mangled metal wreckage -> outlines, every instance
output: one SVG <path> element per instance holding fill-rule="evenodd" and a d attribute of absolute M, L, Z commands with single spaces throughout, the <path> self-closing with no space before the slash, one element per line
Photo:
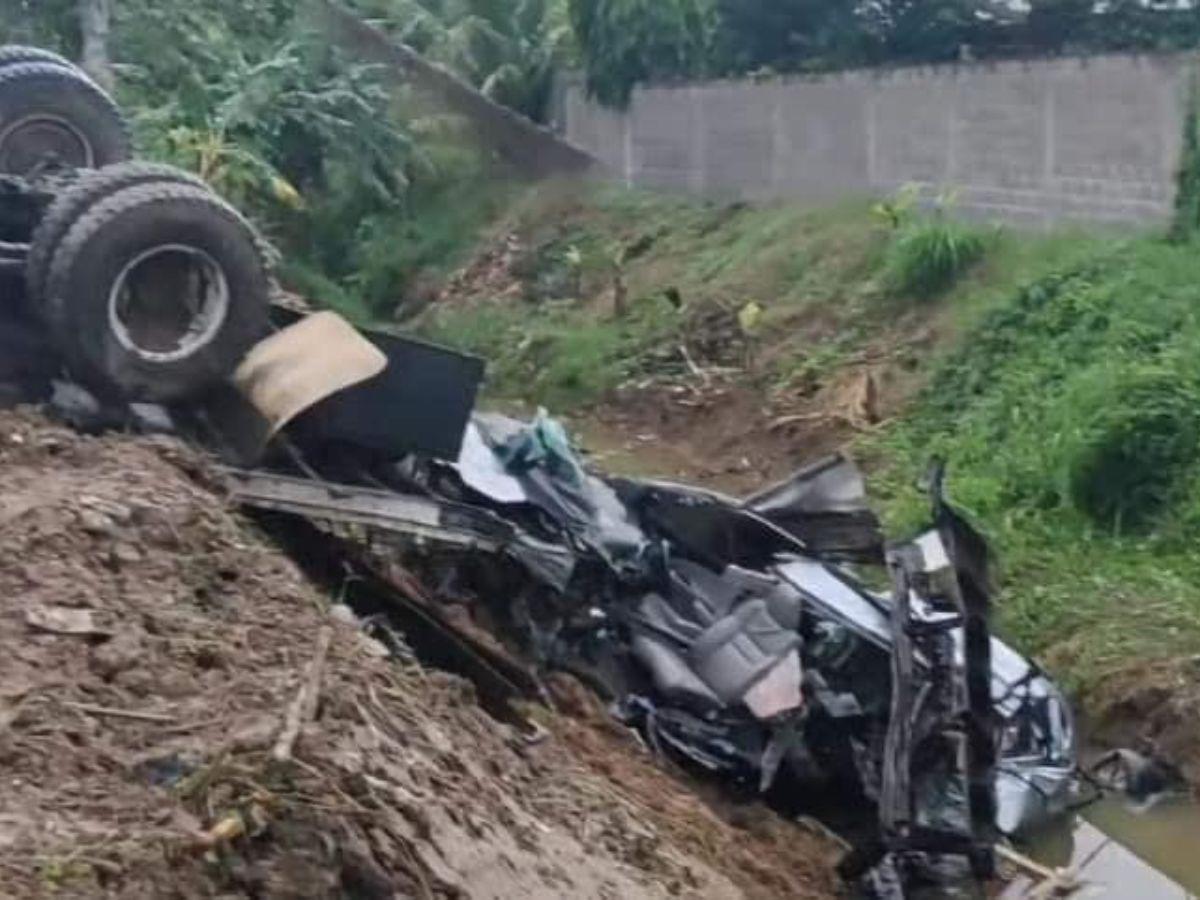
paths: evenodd
<path fill-rule="evenodd" d="M 976 876 L 989 874 L 996 838 L 1033 826 L 1067 805 L 1075 767 L 1075 738 L 1068 705 L 1042 671 L 990 635 L 987 545 L 943 499 L 940 472 L 931 474 L 932 529 L 910 542 L 885 546 L 856 469 L 842 458 L 823 461 L 747 501 L 675 484 L 601 476 L 583 467 L 561 427 L 544 415 L 528 424 L 472 412 L 483 371 L 481 361 L 393 334 L 360 334 L 332 313 L 305 315 L 274 301 L 265 244 L 249 223 L 194 177 L 167 167 L 132 162 L 121 114 L 98 86 L 60 56 L 11 46 L 0 56 L 0 336 L 6 344 L 0 384 L 7 399 L 46 402 L 76 426 L 171 430 L 222 454 L 231 495 L 246 506 L 309 527 L 328 538 L 302 555 L 374 572 L 437 635 L 450 635 L 476 662 L 481 676 L 536 695 L 545 672 L 570 671 L 612 702 L 613 710 L 660 752 L 801 809 L 827 788 L 878 812 L 845 873 L 886 896 L 956 860 Z M 502 640 L 482 638 L 443 613 L 444 600 L 473 600 Z M 873 570 L 889 589 L 875 590 L 859 577 Z"/>
<path fill-rule="evenodd" d="M 1037 825 L 1066 809 L 1072 797 L 1077 752 L 1070 707 L 1046 674 L 989 633 L 990 589 L 987 544 L 943 498 L 940 468 L 931 472 L 932 528 L 910 542 L 885 546 L 878 521 L 866 506 L 863 478 L 850 461 L 836 456 L 801 470 L 790 480 L 743 501 L 679 484 L 602 476 L 584 468 L 560 426 L 543 414 L 530 424 L 478 413 L 467 424 L 457 460 L 409 454 L 381 477 L 390 489 L 324 483 L 260 471 L 229 473 L 234 496 L 251 507 L 300 515 L 331 529 L 392 534 L 374 553 L 397 560 L 440 590 L 423 595 L 425 603 L 473 601 L 536 672 L 569 671 L 612 703 L 613 712 L 659 752 L 802 810 L 808 796 L 838 795 L 879 813 L 844 872 L 883 897 L 922 877 L 943 878 L 947 859 L 980 878 L 992 872 L 994 842 Z M 890 588 L 874 591 L 859 576 L 873 569 Z"/>

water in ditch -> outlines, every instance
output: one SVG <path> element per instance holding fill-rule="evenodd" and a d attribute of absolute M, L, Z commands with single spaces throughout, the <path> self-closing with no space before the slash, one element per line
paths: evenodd
<path fill-rule="evenodd" d="M 1040 862 L 1055 867 L 1074 867 L 1089 885 L 1087 897 L 1179 900 L 1200 896 L 1200 804 L 1184 796 L 1162 800 L 1148 808 L 1136 806 L 1118 797 L 1109 797 L 1087 808 L 1082 814 L 1032 837 L 1023 849 Z"/>

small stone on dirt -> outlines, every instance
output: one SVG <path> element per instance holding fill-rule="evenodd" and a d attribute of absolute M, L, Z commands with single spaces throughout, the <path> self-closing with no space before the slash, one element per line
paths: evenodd
<path fill-rule="evenodd" d="M 85 532 L 98 536 L 113 536 L 116 531 L 116 523 L 108 516 L 93 509 L 81 509 L 78 514 L 80 525 Z"/>
<path fill-rule="evenodd" d="M 360 626 L 359 620 L 351 608 L 343 604 L 336 604 L 331 607 L 329 611 L 330 618 L 343 624 L 356 628 Z"/>
<path fill-rule="evenodd" d="M 79 499 L 79 505 L 86 510 L 90 510 L 98 513 L 121 525 L 129 524 L 132 518 L 132 511 L 130 507 L 121 503 L 92 496 L 86 495 Z"/>
<path fill-rule="evenodd" d="M 113 561 L 118 564 L 130 565 L 138 563 L 143 560 L 143 554 L 135 545 L 128 543 L 120 542 L 113 548 L 112 555 Z"/>
<path fill-rule="evenodd" d="M 110 680 L 119 674 L 133 668 L 138 664 L 143 652 L 140 636 L 132 632 L 122 632 L 113 639 L 92 649 L 89 661 L 91 670 L 106 680 Z"/>
<path fill-rule="evenodd" d="M 367 656 L 379 659 L 388 659 L 392 654 L 388 647 L 378 640 L 364 634 L 359 637 L 359 645 Z"/>

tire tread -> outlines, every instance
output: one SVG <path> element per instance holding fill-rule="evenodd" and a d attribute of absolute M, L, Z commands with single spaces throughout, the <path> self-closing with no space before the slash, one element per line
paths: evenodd
<path fill-rule="evenodd" d="M 36 81 L 69 85 L 86 92 L 97 105 L 100 112 L 112 118 L 120 135 L 118 154 L 127 160 L 132 154 L 132 142 L 129 122 L 111 96 L 97 85 L 81 71 L 73 67 L 67 69 L 59 63 L 36 61 L 32 62 L 22 62 L 0 67 L 0 98 L 23 82 Z"/>
<path fill-rule="evenodd" d="M 74 362 L 80 371 L 113 382 L 110 373 L 97 370 L 97 364 L 89 355 L 84 345 L 95 337 L 85 333 L 72 308 L 72 298 L 67 296 L 76 265 L 91 241 L 116 221 L 141 208 L 166 203 L 182 203 L 205 210 L 234 228 L 252 249 L 257 271 L 251 275 L 263 285 L 262 312 L 264 325 L 270 284 L 269 268 L 262 254 L 262 245 L 253 226 L 232 206 L 205 187 L 176 183 L 153 182 L 129 187 L 96 203 L 82 215 L 63 238 L 52 258 L 47 279 L 47 303 L 62 310 L 60 326 L 55 329 L 55 337 L 69 364 Z M 181 387 L 169 398 L 162 396 L 154 399 L 176 399 L 186 393 Z M 167 389 L 160 387 L 160 396 Z"/>
<path fill-rule="evenodd" d="M 82 172 L 78 180 L 54 199 L 43 216 L 32 236 L 26 270 L 27 296 L 32 308 L 55 317 L 56 311 L 46 309 L 44 292 L 51 262 L 60 243 L 75 223 L 89 208 L 107 197 L 134 186 L 149 183 L 181 183 L 207 190 L 206 182 L 191 173 L 165 164 L 135 161 Z"/>

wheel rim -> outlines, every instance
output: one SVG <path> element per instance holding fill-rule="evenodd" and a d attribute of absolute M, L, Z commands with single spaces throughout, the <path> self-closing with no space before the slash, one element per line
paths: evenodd
<path fill-rule="evenodd" d="M 0 132 L 0 171 L 19 175 L 28 174 L 40 166 L 50 162 L 76 168 L 93 168 L 95 164 L 94 149 L 86 136 L 66 120 L 54 116 L 34 115 L 16 121 Z"/>
<path fill-rule="evenodd" d="M 225 322 L 229 309 L 229 289 L 225 275 L 218 263 L 204 251 L 183 245 L 169 244 L 150 248 L 128 263 L 116 278 L 109 296 L 108 316 L 111 332 L 124 349 L 145 362 L 168 363 L 186 359 L 209 344 Z"/>

